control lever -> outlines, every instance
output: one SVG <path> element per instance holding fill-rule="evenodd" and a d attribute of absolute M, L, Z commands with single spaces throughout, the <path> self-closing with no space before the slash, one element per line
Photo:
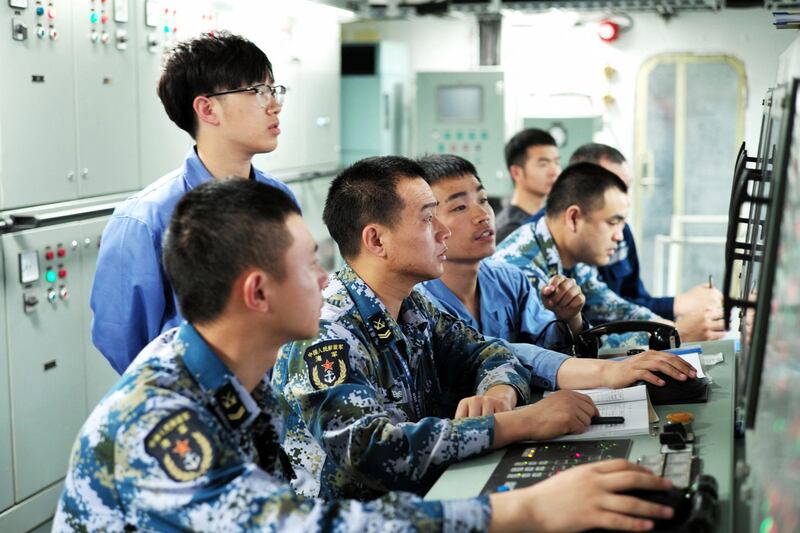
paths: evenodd
<path fill-rule="evenodd" d="M 687 519 L 686 526 L 687 531 L 694 533 L 712 533 L 717 522 L 718 500 L 718 488 L 717 483 L 714 477 L 709 475 L 701 475 L 692 486 L 689 515 Z"/>

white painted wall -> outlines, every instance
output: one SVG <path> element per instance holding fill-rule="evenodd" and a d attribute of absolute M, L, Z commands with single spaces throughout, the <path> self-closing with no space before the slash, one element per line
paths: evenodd
<path fill-rule="evenodd" d="M 728 54 L 740 59 L 746 67 L 748 93 L 746 115 L 745 137 L 750 147 L 757 143 L 760 125 L 761 100 L 767 88 L 775 83 L 779 55 L 799 33 L 794 30 L 774 30 L 770 13 L 764 8 L 715 12 L 681 12 L 668 22 L 653 14 L 633 14 L 633 27 L 612 44 L 604 44 L 596 37 L 594 24 L 575 25 L 576 20 L 596 19 L 599 14 L 559 12 L 536 14 L 508 14 L 503 21 L 501 59 L 507 78 L 507 137 L 520 127 L 523 114 L 580 115 L 595 112 L 604 115 L 604 128 L 596 140 L 617 146 L 631 159 L 633 155 L 633 134 L 636 79 L 641 65 L 653 55 L 672 52 Z M 476 20 L 467 14 L 444 18 L 423 18 L 411 20 L 354 22 L 342 25 L 342 41 L 364 41 L 388 39 L 407 43 L 410 49 L 412 71 L 474 69 L 478 64 L 478 33 Z M 602 72 L 607 63 L 617 70 L 617 75 L 609 82 Z M 614 96 L 616 102 L 607 109 L 602 102 L 602 95 L 607 92 Z"/>

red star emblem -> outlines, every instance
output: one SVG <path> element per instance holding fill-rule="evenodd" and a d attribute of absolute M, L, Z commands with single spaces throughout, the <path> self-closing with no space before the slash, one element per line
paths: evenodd
<path fill-rule="evenodd" d="M 187 439 L 183 439 L 178 441 L 177 441 L 175 446 L 173 452 L 182 457 L 185 454 L 190 451 L 190 447 Z"/>
<path fill-rule="evenodd" d="M 325 361 L 322 366 L 327 371 L 332 371 L 334 365 L 333 361 Z"/>

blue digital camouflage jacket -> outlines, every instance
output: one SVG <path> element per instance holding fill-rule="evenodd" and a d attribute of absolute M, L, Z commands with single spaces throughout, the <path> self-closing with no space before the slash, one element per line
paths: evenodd
<path fill-rule="evenodd" d="M 583 263 L 577 263 L 573 268 L 568 270 L 563 267 L 557 247 L 547 226 L 545 216 L 537 221 L 525 224 L 514 232 L 498 246 L 493 258 L 520 268 L 527 276 L 533 286 L 540 292 L 553 276 L 559 274 L 574 278 L 586 298 L 583 313 L 591 323 L 596 324 L 620 320 L 652 320 L 659 317 L 645 307 L 631 303 L 612 291 L 599 277 L 596 267 Z M 606 339 L 606 345 L 612 346 L 626 344 L 647 344 L 646 334 L 627 334 L 623 335 L 613 335 Z"/>
<path fill-rule="evenodd" d="M 64 488 L 54 520 L 53 531 L 270 531 L 276 532 L 381 531 L 483 531 L 488 527 L 490 511 L 487 498 L 428 503 L 409 493 L 393 493 L 372 502 L 341 501 L 325 502 L 295 495 L 286 478 L 290 468 L 278 444 L 283 428 L 272 391 L 266 378 L 251 392 L 247 392 L 191 325 L 186 324 L 168 331 L 150 343 L 95 409 L 82 428 L 73 449 Z"/>
<path fill-rule="evenodd" d="M 328 498 L 356 497 L 366 500 L 396 489 L 424 493 L 449 464 L 489 451 L 493 438 L 494 418 L 490 416 L 452 420 L 459 399 L 484 392 L 494 385 L 509 384 L 518 390 L 520 404 L 527 403 L 529 375 L 501 340 L 488 340 L 456 318 L 440 310 L 416 290 L 404 300 L 397 323 L 367 284 L 348 265 L 332 276 L 326 290 L 319 335 L 314 339 L 283 346 L 273 373 L 273 385 L 285 411 L 287 427 L 283 446 L 298 476 L 293 485 L 300 493 Z"/>

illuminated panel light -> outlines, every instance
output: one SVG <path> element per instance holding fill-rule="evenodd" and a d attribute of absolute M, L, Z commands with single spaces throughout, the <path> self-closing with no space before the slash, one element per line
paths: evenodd
<path fill-rule="evenodd" d="M 619 25 L 607 19 L 600 22 L 598 26 L 598 35 L 601 40 L 606 43 L 614 42 L 618 38 L 619 34 Z"/>

